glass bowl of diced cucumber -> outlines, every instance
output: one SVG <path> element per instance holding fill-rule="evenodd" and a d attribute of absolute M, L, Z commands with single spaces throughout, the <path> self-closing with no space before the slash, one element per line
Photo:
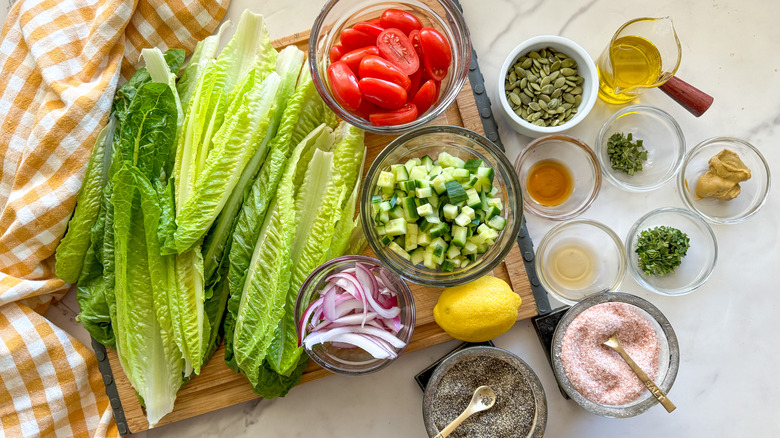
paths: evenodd
<path fill-rule="evenodd" d="M 411 131 L 395 139 L 377 157 L 368 171 L 361 196 L 361 214 L 364 232 L 374 254 L 390 269 L 414 283 L 443 287 L 467 283 L 487 274 L 506 257 L 515 241 L 521 226 L 523 206 L 518 178 L 510 162 L 499 148 L 483 136 L 465 128 L 453 126 L 428 126 Z"/>

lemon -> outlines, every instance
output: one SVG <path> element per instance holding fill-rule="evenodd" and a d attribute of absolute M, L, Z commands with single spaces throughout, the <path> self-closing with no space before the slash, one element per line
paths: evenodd
<path fill-rule="evenodd" d="M 445 288 L 441 294 L 433 311 L 435 321 L 446 333 L 456 339 L 469 342 L 482 342 L 495 338 L 510 329 L 516 321 L 521 300 L 520 296 L 514 292 L 508 284 L 502 280 L 491 276 L 486 276 L 469 283 L 453 287 Z"/>

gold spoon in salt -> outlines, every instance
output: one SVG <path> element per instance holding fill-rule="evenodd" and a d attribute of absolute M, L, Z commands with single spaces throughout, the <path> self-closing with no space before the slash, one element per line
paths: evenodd
<path fill-rule="evenodd" d="M 617 333 L 615 333 L 603 344 L 614 350 L 620 355 L 649 390 L 670 414 L 677 407 L 668 399 L 666 395 L 632 359 L 621 345 L 618 339 Z"/>
<path fill-rule="evenodd" d="M 464 411 L 438 434 L 433 438 L 445 438 L 451 434 L 460 424 L 473 414 L 490 409 L 494 404 L 496 400 L 496 393 L 488 386 L 480 386 L 475 390 L 470 403 Z"/>

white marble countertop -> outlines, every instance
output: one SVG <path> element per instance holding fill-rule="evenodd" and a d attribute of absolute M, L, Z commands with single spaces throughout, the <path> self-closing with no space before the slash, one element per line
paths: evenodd
<path fill-rule="evenodd" d="M 647 298 L 664 312 L 674 327 L 680 342 L 681 363 L 677 380 L 669 395 L 679 408 L 669 415 L 659 406 L 638 417 L 620 420 L 597 417 L 561 397 L 552 372 L 530 323 L 524 320 L 494 342 L 520 356 L 536 371 L 545 388 L 549 409 L 546 437 L 655 436 L 695 437 L 780 436 L 780 388 L 773 371 L 780 358 L 776 334 L 780 332 L 780 296 L 775 276 L 780 256 L 778 189 L 774 189 L 762 211 L 739 225 L 713 226 L 720 249 L 717 267 L 706 285 L 688 296 L 668 298 L 645 292 L 628 274 L 620 290 Z M 780 161 L 780 58 L 776 46 L 780 38 L 780 3 L 775 0 L 635 0 L 549 0 L 509 1 L 461 0 L 490 97 L 495 102 L 495 82 L 503 59 L 518 42 L 538 34 L 557 34 L 575 40 L 596 58 L 621 23 L 638 16 L 672 16 L 683 46 L 683 61 L 677 75 L 716 97 L 712 108 L 700 118 L 695 118 L 656 89 L 645 94 L 638 101 L 663 108 L 679 120 L 689 148 L 712 136 L 737 136 L 759 147 L 775 172 Z M 422 393 L 412 377 L 458 344 L 454 342 L 403 355 L 392 367 L 363 378 L 333 376 L 296 388 L 284 399 L 250 402 L 142 433 L 138 437 L 208 436 L 339 437 L 426 437 L 421 410 Z M 647 211 L 663 206 L 683 206 L 673 180 L 649 194 L 629 194 L 605 181 L 598 199 L 582 216 L 604 222 L 624 238 L 633 222 Z M 321 6 L 322 0 L 286 1 L 233 0 L 227 15 L 235 20 L 246 6 L 265 15 L 274 38 L 310 27 Z M 599 101 L 586 120 L 568 133 L 592 144 L 603 121 L 618 108 Z M 70 297 L 50 310 L 48 316 L 86 341 L 88 336 L 72 321 L 76 300 Z M 512 160 L 530 140 L 513 132 L 499 118 L 500 134 Z M 556 223 L 528 216 L 528 228 L 535 243 Z"/>

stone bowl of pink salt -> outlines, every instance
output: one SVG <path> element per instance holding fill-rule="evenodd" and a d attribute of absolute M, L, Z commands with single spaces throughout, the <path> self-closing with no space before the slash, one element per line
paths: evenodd
<path fill-rule="evenodd" d="M 658 403 L 654 397 L 618 354 L 602 344 L 616 332 L 621 344 L 632 358 L 664 392 L 668 394 L 676 378 L 679 366 L 679 345 L 675 334 L 669 322 L 659 309 L 644 299 L 625 293 L 603 293 L 588 297 L 571 308 L 562 318 L 554 334 L 552 348 L 553 369 L 560 386 L 576 402 L 586 410 L 605 417 L 625 418 L 639 415 Z"/>

